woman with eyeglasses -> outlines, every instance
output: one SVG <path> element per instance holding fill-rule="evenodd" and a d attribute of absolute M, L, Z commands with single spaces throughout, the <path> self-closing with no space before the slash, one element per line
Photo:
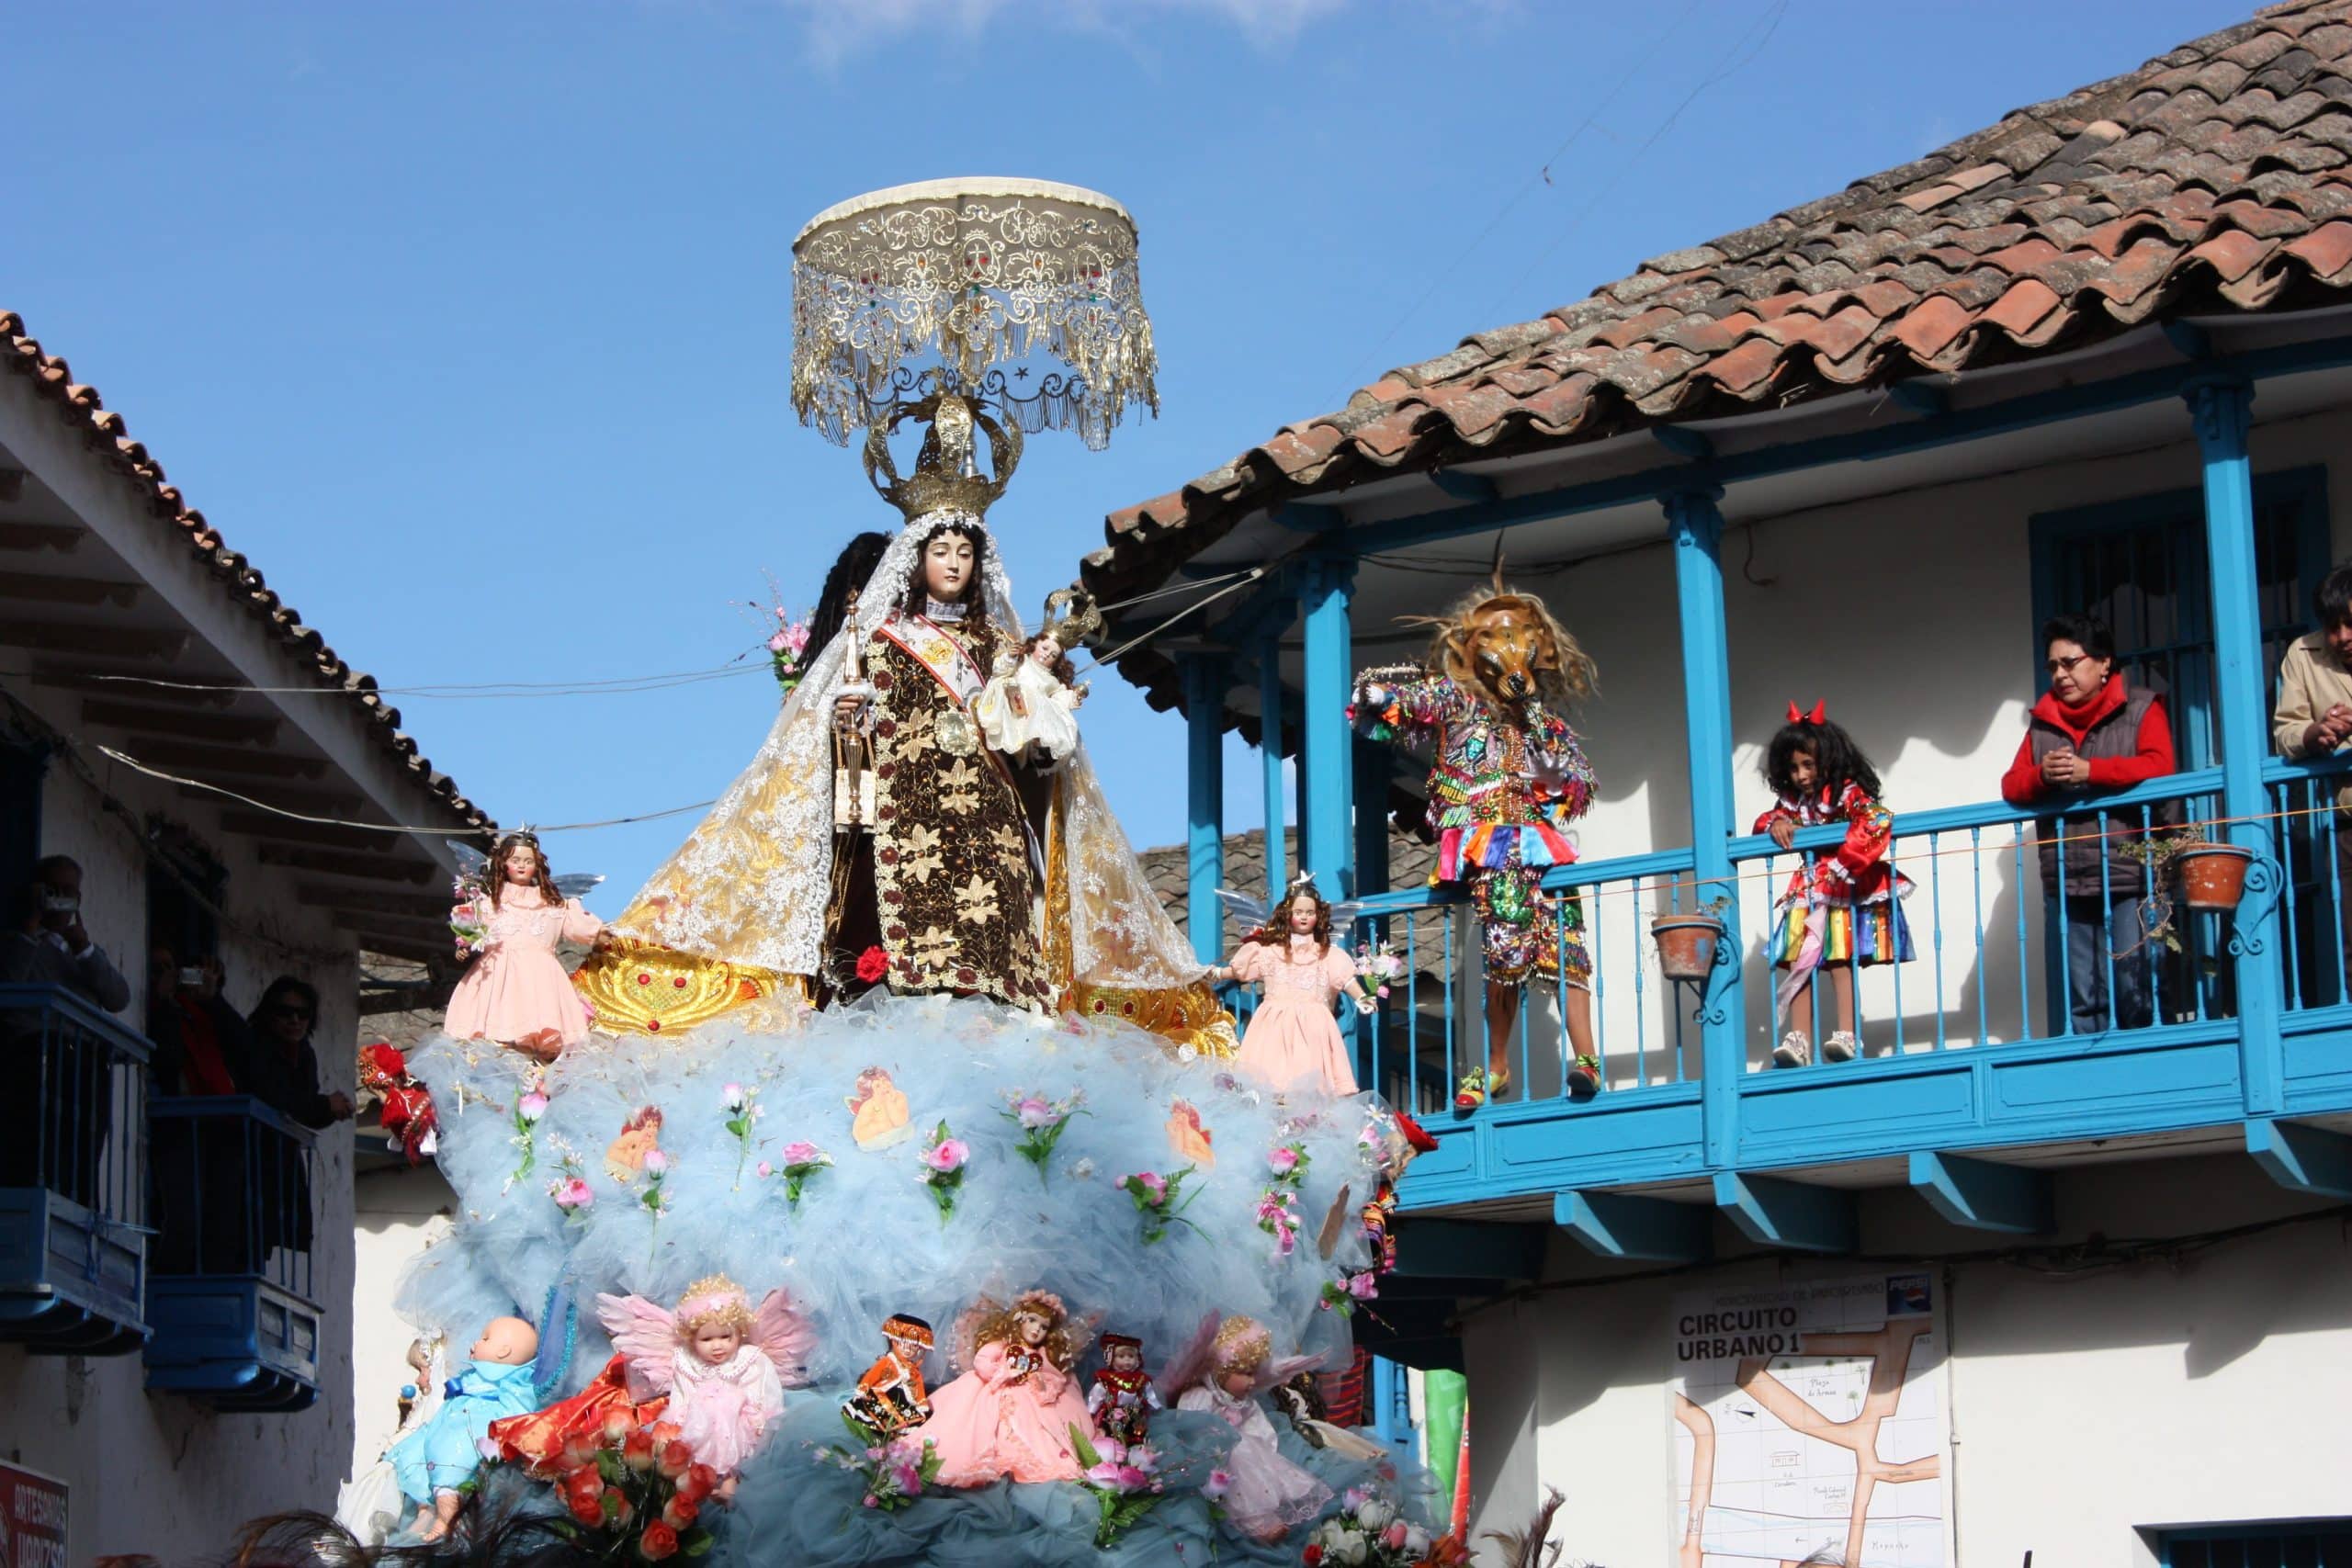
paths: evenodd
<path fill-rule="evenodd" d="M 311 1038 L 320 1006 L 317 989 L 297 976 L 282 976 L 272 981 L 249 1019 L 253 1035 L 249 1091 L 283 1115 L 316 1130 L 353 1117 L 354 1103 L 342 1090 L 322 1091 L 317 1057 Z M 266 1247 L 308 1247 L 311 1240 L 311 1186 L 308 1171 L 298 1151 L 273 1138 L 263 1145 L 255 1186 L 263 1204 L 262 1229 Z"/>
<path fill-rule="evenodd" d="M 2001 785 L 2004 799 L 2016 807 L 2050 810 L 2117 792 L 2177 771 L 2172 736 L 2162 700 L 2151 692 L 2131 690 L 2116 667 L 2114 637 L 2103 621 L 2083 614 L 2053 617 L 2041 628 L 2050 688 L 2031 709 L 2026 736 Z M 2060 818 L 2038 827 L 2043 886 L 2064 925 L 2069 999 L 2075 1033 L 2144 1027 L 2154 1019 L 2154 946 L 2146 939 L 2142 907 L 2149 890 L 2146 866 L 2123 848 L 2141 834 L 2142 812 Z M 2146 822 L 2161 827 L 2177 819 L 2177 807 L 2169 804 L 2147 811 Z"/>

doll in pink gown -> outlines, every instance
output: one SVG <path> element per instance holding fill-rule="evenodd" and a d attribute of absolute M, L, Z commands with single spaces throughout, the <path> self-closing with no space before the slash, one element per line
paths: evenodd
<path fill-rule="evenodd" d="M 1343 995 L 1366 1012 L 1375 1005 L 1361 988 L 1352 960 L 1330 937 L 1330 906 L 1302 878 L 1258 930 L 1250 933 L 1229 965 L 1212 968 L 1211 976 L 1263 985 L 1263 996 L 1248 1026 L 1233 1067 L 1239 1076 L 1279 1093 L 1315 1089 L 1334 1096 L 1354 1094 L 1358 1086 L 1333 1014 L 1333 1001 Z"/>
<path fill-rule="evenodd" d="M 1180 1410 L 1214 1413 L 1231 1427 L 1237 1438 L 1224 1466 L 1232 1479 L 1221 1503 L 1237 1531 L 1261 1543 L 1277 1541 L 1293 1529 L 1312 1520 L 1334 1495 L 1319 1479 L 1279 1453 L 1275 1431 L 1261 1394 L 1314 1364 L 1314 1357 L 1274 1359 L 1270 1331 L 1251 1318 L 1236 1315 L 1203 1328 L 1204 1340 L 1181 1355 L 1162 1375 L 1164 1382 L 1182 1383 L 1175 1400 Z"/>
<path fill-rule="evenodd" d="M 604 923 L 560 892 L 535 836 L 526 829 L 504 835 L 482 872 L 483 885 L 458 911 L 483 928 L 473 961 L 457 985 L 447 1009 L 445 1029 L 455 1039 L 489 1039 L 547 1062 L 588 1036 L 589 1014 L 556 953 L 559 942 L 592 943 L 603 940 Z"/>
<path fill-rule="evenodd" d="M 784 1409 L 784 1388 L 807 1385 L 806 1361 L 815 1348 L 815 1332 L 783 1291 L 770 1291 L 755 1311 L 743 1292 L 724 1276 L 712 1276 L 690 1284 L 673 1312 L 638 1296 L 599 1295 L 598 1315 L 626 1364 L 628 1394 L 641 1403 L 664 1393 L 669 1401 L 663 1418 L 678 1426 L 680 1439 L 720 1477 L 713 1495 L 723 1503 L 732 1501 L 740 1471 Z"/>
<path fill-rule="evenodd" d="M 932 1417 L 910 1435 L 936 1444 L 942 1484 L 975 1488 L 1003 1478 L 1024 1483 L 1081 1480 L 1083 1470 L 1072 1445 L 1070 1429 L 1091 1430 L 1091 1419 L 1070 1371 L 1079 1350 L 1062 1300 L 1045 1291 L 1029 1291 L 1003 1309 L 984 1300 L 959 1320 L 957 1342 L 971 1347 L 969 1370 L 932 1393 Z"/>

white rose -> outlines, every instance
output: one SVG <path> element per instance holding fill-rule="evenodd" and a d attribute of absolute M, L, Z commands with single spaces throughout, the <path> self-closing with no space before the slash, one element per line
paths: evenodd
<path fill-rule="evenodd" d="M 1396 1506 L 1382 1498 L 1368 1499 L 1357 1510 L 1356 1518 L 1366 1532 L 1375 1535 L 1384 1529 L 1396 1516 Z"/>
<path fill-rule="evenodd" d="M 1360 1564 L 1365 1562 L 1370 1543 L 1365 1536 L 1352 1529 L 1343 1529 L 1336 1540 L 1327 1551 L 1327 1557 L 1344 1564 Z"/>
<path fill-rule="evenodd" d="M 1432 1544 L 1429 1532 L 1418 1526 L 1408 1524 L 1405 1542 L 1406 1551 L 1417 1558 L 1427 1555 Z"/>

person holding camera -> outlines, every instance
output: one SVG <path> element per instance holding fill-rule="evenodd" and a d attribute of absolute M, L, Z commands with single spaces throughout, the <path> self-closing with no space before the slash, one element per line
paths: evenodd
<path fill-rule="evenodd" d="M 77 1030 L 50 1028 L 40 1010 L 14 1010 L 0 1015 L 0 1187 L 45 1187 L 87 1205 L 98 1201 L 100 1156 L 111 1126 L 111 1058 L 103 1044 L 85 1040 Z M 81 912 L 82 869 L 62 854 L 36 863 L 33 878 L 9 895 L 7 934 L 0 942 L 0 985 L 46 986 L 70 990 L 107 1012 L 120 1011 L 130 1001 L 130 987 L 84 927 Z"/>

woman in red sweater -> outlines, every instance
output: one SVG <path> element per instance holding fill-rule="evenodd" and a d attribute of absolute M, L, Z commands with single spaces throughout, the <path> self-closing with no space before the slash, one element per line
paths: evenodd
<path fill-rule="evenodd" d="M 2069 807 L 2177 771 L 2172 736 L 2162 702 L 2151 693 L 2131 691 L 2114 666 L 2115 647 L 2110 630 L 2095 616 L 2070 615 L 2054 617 L 2041 628 L 2051 688 L 2031 709 L 2026 736 L 2002 784 L 2003 797 L 2012 806 L 2041 810 Z M 2146 943 L 2141 908 L 2149 890 L 2146 868 L 2120 849 L 2140 831 L 2139 812 L 2087 813 L 2042 823 L 2039 829 L 2042 885 L 2064 921 L 2072 1025 L 2076 1033 L 2146 1026 L 2154 1018 L 2152 945 Z M 2149 811 L 2154 823 L 2175 819 L 2178 807 L 2169 806 Z"/>

